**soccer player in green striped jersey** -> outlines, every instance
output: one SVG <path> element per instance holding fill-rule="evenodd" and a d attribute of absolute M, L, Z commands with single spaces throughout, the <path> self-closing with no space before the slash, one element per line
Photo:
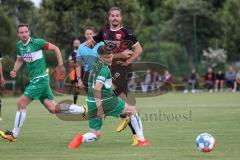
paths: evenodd
<path fill-rule="evenodd" d="M 122 99 L 116 96 L 113 91 L 112 86 L 112 79 L 111 72 L 109 67 L 112 63 L 113 53 L 106 45 L 98 47 L 98 51 L 99 57 L 93 66 L 93 68 L 91 71 L 89 79 L 89 87 L 87 99 L 88 111 L 88 119 L 90 130 L 91 131 L 83 135 L 78 133 L 75 138 L 72 140 L 68 146 L 69 149 L 75 149 L 79 147 L 83 143 L 87 143 L 95 141 L 100 137 L 101 133 L 101 127 L 103 123 L 103 119 L 107 116 L 111 116 L 118 117 L 122 114 L 126 114 L 126 115 L 130 116 L 130 120 L 136 132 L 138 138 L 138 142 L 137 146 L 148 146 L 149 144 L 148 140 L 145 139 L 143 133 L 143 128 L 141 120 L 137 112 L 136 107 L 128 104 Z"/>
<path fill-rule="evenodd" d="M 66 106 L 56 104 L 49 82 L 49 77 L 46 71 L 46 63 L 45 59 L 44 50 L 54 51 L 57 59 L 58 65 L 60 69 L 60 73 L 66 72 L 63 66 L 63 62 L 61 53 L 59 48 L 53 44 L 48 42 L 43 39 L 39 39 L 30 37 L 30 32 L 29 28 L 27 24 L 20 24 L 17 30 L 18 36 L 20 40 L 17 44 L 17 59 L 14 65 L 14 69 L 9 73 L 12 78 L 15 78 L 19 69 L 20 69 L 24 62 L 25 62 L 27 69 L 29 75 L 30 81 L 29 85 L 25 89 L 23 95 L 19 98 L 17 106 L 18 109 L 16 115 L 15 120 L 14 127 L 12 131 L 6 131 L 5 133 L 1 132 L 2 138 L 6 139 L 12 142 L 15 142 L 21 128 L 26 117 L 26 106 L 34 100 L 38 100 L 48 109 L 50 113 L 80 113 L 78 114 L 84 113 L 84 107 L 74 105 Z"/>

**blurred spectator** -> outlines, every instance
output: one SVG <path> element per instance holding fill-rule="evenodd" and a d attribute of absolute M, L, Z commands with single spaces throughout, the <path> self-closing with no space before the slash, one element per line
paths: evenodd
<path fill-rule="evenodd" d="M 73 42 L 73 51 L 68 55 L 68 59 L 71 63 L 72 62 L 76 63 L 77 52 L 79 47 L 81 43 L 79 39 L 75 39 Z"/>
<path fill-rule="evenodd" d="M 205 82 L 204 87 L 211 93 L 213 90 L 215 80 L 215 76 L 214 72 L 213 72 L 211 67 L 209 67 L 206 74 L 205 75 Z"/>
<path fill-rule="evenodd" d="M 160 87 L 159 76 L 160 76 L 158 72 L 156 71 L 155 71 L 152 76 L 152 83 L 151 87 L 153 91 L 156 90 L 160 89 Z"/>
<path fill-rule="evenodd" d="M 135 92 L 136 90 L 137 83 L 136 80 L 137 76 L 135 72 L 134 73 L 133 71 L 132 76 L 129 82 L 128 83 L 128 88 L 131 92 Z"/>
<path fill-rule="evenodd" d="M 226 85 L 227 87 L 232 89 L 233 92 L 234 87 L 234 83 L 236 78 L 236 74 L 233 69 L 232 66 L 229 66 L 228 69 L 225 74 L 225 79 Z"/>
<path fill-rule="evenodd" d="M 2 65 L 1 60 L 2 62 L 2 54 L 0 51 L 0 87 L 4 86 L 5 82 L 3 72 Z"/>
<path fill-rule="evenodd" d="M 224 74 L 222 71 L 223 70 L 219 70 L 216 75 L 215 86 L 215 90 L 216 92 L 221 91 L 222 92 L 223 91 L 224 79 L 225 79 Z"/>
<path fill-rule="evenodd" d="M 69 65 L 70 69 L 68 70 L 70 71 L 69 76 L 71 83 L 73 87 L 72 92 L 73 90 L 73 99 L 75 105 L 77 102 L 78 96 L 78 92 L 77 94 L 76 89 L 74 89 L 76 85 L 77 81 L 76 68 L 76 62 L 77 52 L 79 47 L 81 43 L 80 40 L 76 39 L 73 42 L 73 52 L 72 52 L 68 55 Z"/>
<path fill-rule="evenodd" d="M 233 92 L 237 92 L 235 91 L 239 90 L 240 86 L 240 69 L 239 69 L 236 75 L 236 80 L 235 80 Z"/>
<path fill-rule="evenodd" d="M 187 84 L 186 82 L 184 93 L 187 93 L 189 88 L 191 87 L 192 93 L 196 93 L 196 90 L 198 82 L 198 74 L 196 72 L 195 68 L 192 68 L 191 73 L 187 79 Z"/>
<path fill-rule="evenodd" d="M 145 75 L 144 82 L 141 83 L 141 86 L 142 92 L 147 92 L 151 84 L 151 77 L 152 79 L 151 71 L 149 70 L 147 70 Z"/>
<path fill-rule="evenodd" d="M 166 70 L 162 78 L 162 81 L 168 82 L 172 82 L 172 77 L 171 73 L 167 70 Z"/>

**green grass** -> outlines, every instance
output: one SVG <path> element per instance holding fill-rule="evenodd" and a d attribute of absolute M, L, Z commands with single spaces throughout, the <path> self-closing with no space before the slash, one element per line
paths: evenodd
<path fill-rule="evenodd" d="M 68 122 L 60 120 L 53 115 L 49 114 L 39 102 L 33 102 L 28 106 L 27 117 L 17 142 L 11 143 L 0 139 L 0 159 L 8 159 L 13 160 L 22 159 L 47 160 L 45 159 L 58 160 L 78 160 L 76 159 L 87 160 L 101 159 L 108 160 L 144 160 L 148 159 L 155 160 L 217 160 L 238 160 L 240 156 L 240 98 L 239 93 L 210 93 L 191 94 L 169 93 L 169 94 L 157 97 L 147 98 L 138 98 L 137 103 L 143 120 L 145 137 L 149 139 L 152 145 L 146 148 L 130 147 L 131 139 L 131 135 L 128 127 L 123 133 L 116 133 L 115 130 L 118 124 L 118 119 L 110 117 L 106 119 L 102 130 L 103 134 L 100 140 L 91 144 L 85 144 L 76 150 L 68 150 L 67 145 L 78 132 L 84 133 L 88 131 L 88 124 L 86 121 L 78 122 Z M 2 115 L 3 121 L 0 122 L 0 130 L 12 129 L 14 120 L 17 98 L 3 98 L 3 104 Z M 209 132 L 216 138 L 216 147 L 211 153 L 205 154 L 197 150 L 194 143 L 196 136 L 203 132 Z M 57 101 L 67 98 L 65 97 L 58 97 Z M 79 101 L 83 101 L 83 96 Z"/>

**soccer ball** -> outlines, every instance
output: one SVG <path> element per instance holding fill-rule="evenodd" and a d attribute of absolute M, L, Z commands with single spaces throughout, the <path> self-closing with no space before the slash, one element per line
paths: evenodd
<path fill-rule="evenodd" d="M 211 152 L 215 146 L 215 140 L 213 136 L 211 134 L 207 133 L 203 133 L 201 134 L 197 137 L 195 142 L 198 149 L 201 151 L 206 153 L 207 152 Z"/>

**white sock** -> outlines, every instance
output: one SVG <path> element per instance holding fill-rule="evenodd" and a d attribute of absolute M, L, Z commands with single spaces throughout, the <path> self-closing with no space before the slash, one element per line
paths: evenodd
<path fill-rule="evenodd" d="M 93 142 L 97 140 L 97 136 L 93 133 L 91 132 L 89 132 L 83 135 L 83 142 L 86 143 Z"/>
<path fill-rule="evenodd" d="M 26 117 L 26 110 L 19 110 L 21 111 L 17 111 L 16 113 L 14 127 L 12 131 L 13 132 L 13 136 L 16 137 L 17 137 L 19 133 L 24 121 Z"/>
<path fill-rule="evenodd" d="M 143 128 L 141 120 L 138 115 L 139 114 L 135 114 L 130 116 L 131 123 L 134 129 L 139 140 L 141 141 L 145 140 L 143 133 Z"/>
<path fill-rule="evenodd" d="M 79 106 L 75 104 L 71 104 L 69 108 L 69 112 L 73 114 L 83 114 L 85 112 L 85 108 L 83 106 Z"/>

